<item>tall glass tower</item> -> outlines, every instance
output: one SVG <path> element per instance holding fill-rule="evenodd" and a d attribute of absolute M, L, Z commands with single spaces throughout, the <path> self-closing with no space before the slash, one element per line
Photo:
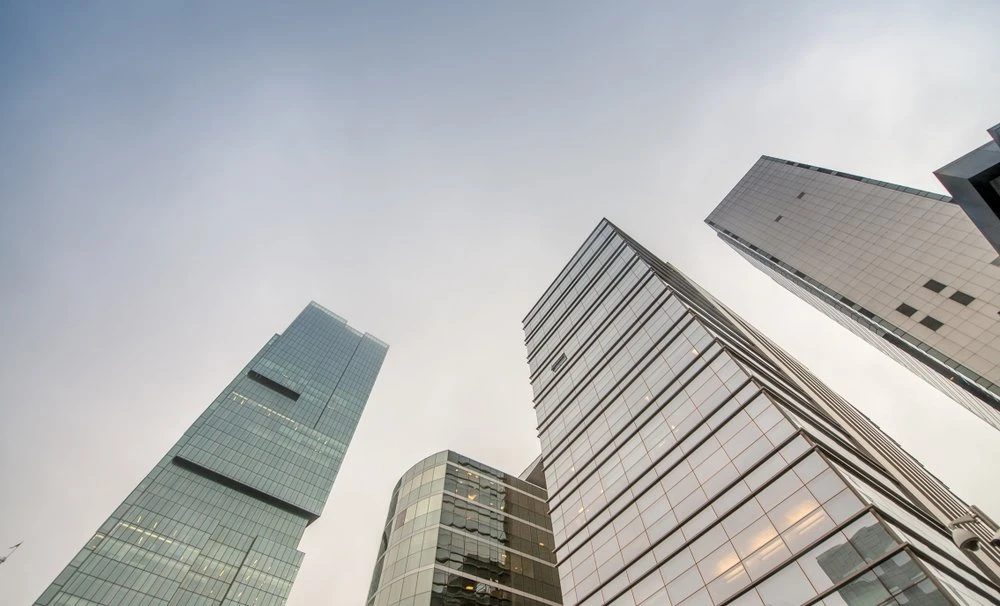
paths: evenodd
<path fill-rule="evenodd" d="M 203 413 L 99 529 L 35 603 L 39 606 L 147 606 L 284 605 L 304 554 L 296 550 L 305 529 L 321 513 L 388 348 L 385 343 L 348 326 L 346 321 L 316 303 L 310 303 L 281 335 L 275 335 Z"/>
<path fill-rule="evenodd" d="M 1000 427 L 1000 257 L 958 204 L 946 196 L 764 155 L 705 220 L 728 245 L 783 286 L 918 375 L 995 428 Z"/>
<path fill-rule="evenodd" d="M 538 461 L 517 478 L 454 452 L 444 451 L 423 459 L 404 474 L 394 489 L 367 602 L 367 606 L 560 606 L 561 600 L 552 546 L 552 537 L 543 479 Z"/>
<path fill-rule="evenodd" d="M 566 606 L 738 605 L 742 606 L 994 604 L 1000 602 L 1000 551 L 988 543 L 997 527 L 983 512 L 963 502 L 866 417 L 721 303 L 606 220 L 596 227 L 523 321 L 562 592 Z"/>

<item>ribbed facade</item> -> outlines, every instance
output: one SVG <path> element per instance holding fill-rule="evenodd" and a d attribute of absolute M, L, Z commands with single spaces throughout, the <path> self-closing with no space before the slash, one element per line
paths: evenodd
<path fill-rule="evenodd" d="M 388 348 L 383 342 L 348 326 L 345 320 L 311 302 L 281 335 L 275 335 L 227 387 L 114 512 L 36 602 L 36 606 L 220 606 L 236 605 L 275 606 L 284 604 L 304 555 L 296 549 L 307 525 L 320 516 Z"/>
<path fill-rule="evenodd" d="M 991 425 L 1000 430 L 1000 264 L 995 250 L 960 207 L 945 196 L 767 156 L 761 158 L 705 220 L 726 243 L 786 288 L 921 377 Z"/>
<path fill-rule="evenodd" d="M 368 606 L 455 606 L 474 605 L 497 606 L 559 606 L 561 602 L 552 549 L 552 537 L 544 488 L 450 451 L 444 451 L 420 461 L 403 475 L 393 492 L 367 601 Z"/>
<path fill-rule="evenodd" d="M 525 318 L 524 327 L 564 604 L 635 606 L 641 605 L 992 604 L 1000 600 L 998 553 L 992 546 L 970 555 L 954 546 L 947 523 L 971 510 L 863 415 L 720 303 L 605 220 L 596 228 Z M 985 540 L 995 527 L 983 514 L 967 527 Z"/>

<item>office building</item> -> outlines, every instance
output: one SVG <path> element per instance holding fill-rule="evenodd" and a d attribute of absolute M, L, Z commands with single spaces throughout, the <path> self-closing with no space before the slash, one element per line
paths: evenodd
<path fill-rule="evenodd" d="M 544 485 L 534 484 L 543 478 L 539 459 L 519 477 L 512 476 L 451 451 L 443 451 L 420 461 L 404 474 L 393 491 L 367 601 L 368 606 L 456 606 L 473 605 L 496 606 L 559 606 L 561 601 L 552 548 L 552 537 Z"/>
<path fill-rule="evenodd" d="M 347 325 L 345 320 L 311 302 L 281 335 L 274 335 L 112 514 L 35 603 L 39 606 L 181 606 L 240 605 L 276 606 L 284 604 L 304 555 L 296 549 L 306 528 L 321 513 L 384 358 L 388 345 Z"/>
<path fill-rule="evenodd" d="M 722 240 L 780 284 L 915 373 L 995 428 L 1000 429 L 1000 267 L 997 254 L 961 208 L 944 196 L 800 163 L 763 156 L 706 219 Z"/>
<path fill-rule="evenodd" d="M 988 543 L 997 527 L 985 513 L 964 503 L 868 419 L 743 320 L 605 219 L 599 224 L 530 311 L 523 322 L 564 605 L 649 606 L 859 604 L 994 604 L 1000 601 L 1000 552 Z M 959 549 L 956 539 L 977 551 Z"/>
<path fill-rule="evenodd" d="M 1000 123 L 988 130 L 991 140 L 936 171 L 935 175 L 952 196 L 952 201 L 962 207 L 971 220 L 997 252 L 1000 253 Z"/>

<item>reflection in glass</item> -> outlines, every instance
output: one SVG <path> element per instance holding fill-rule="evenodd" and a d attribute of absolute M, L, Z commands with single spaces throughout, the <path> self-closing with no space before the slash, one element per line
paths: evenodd
<path fill-rule="evenodd" d="M 452 452 L 444 452 L 424 460 L 405 473 L 394 493 L 367 601 L 369 606 L 489 605 L 532 606 L 551 606 L 560 604 L 562 598 L 552 550 L 552 539 L 544 488 L 501 472 Z M 537 462 L 531 473 L 524 476 L 545 481 Z"/>

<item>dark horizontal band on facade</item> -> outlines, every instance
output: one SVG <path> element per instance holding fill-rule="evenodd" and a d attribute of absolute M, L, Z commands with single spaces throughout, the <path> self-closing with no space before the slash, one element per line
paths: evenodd
<path fill-rule="evenodd" d="M 488 481 L 498 484 L 505 488 L 510 489 L 527 496 L 539 502 L 546 502 L 546 497 L 535 494 L 517 486 L 510 484 L 505 481 L 490 476 L 481 471 L 477 471 L 454 461 L 447 461 L 446 464 L 466 472 L 474 473 L 480 476 L 487 477 Z M 536 486 L 535 485 L 515 477 L 515 478 L 532 486 Z M 541 491 L 541 487 L 536 487 Z"/>
<path fill-rule="evenodd" d="M 435 563 L 433 566 L 434 570 L 439 570 L 451 575 L 459 575 L 462 577 L 518 595 L 552 606 L 562 606 L 561 604 L 532 593 L 505 585 L 497 581 L 486 579 L 461 570 L 457 570 Z"/>
<path fill-rule="evenodd" d="M 420 527 L 398 537 L 392 534 L 393 540 L 387 543 L 385 551 L 379 554 L 375 564 L 381 561 L 390 550 L 404 540 L 426 532 L 431 529 L 438 528 L 473 539 L 477 541 L 498 547 L 505 551 L 530 559 L 542 565 L 555 568 L 555 559 L 548 561 L 520 550 L 515 549 L 488 535 L 474 533 L 466 529 L 459 528 L 438 522 Z M 394 577 L 391 581 L 399 577 Z"/>
<path fill-rule="evenodd" d="M 285 501 L 254 488 L 186 459 L 175 456 L 171 461 L 177 466 L 224 486 L 285 511 L 306 519 L 308 525 L 315 521 L 319 516 Z"/>
<path fill-rule="evenodd" d="M 509 513 L 503 510 L 488 506 L 460 494 L 449 492 L 442 492 L 442 494 L 452 498 L 460 500 L 465 503 L 491 513 L 497 514 L 510 519 L 547 533 L 552 534 L 551 528 L 545 528 L 545 527 Z"/>
<path fill-rule="evenodd" d="M 279 394 L 295 401 L 299 399 L 300 395 L 299 393 L 255 371 L 252 370 L 248 372 L 247 377 L 251 380 Z"/>

